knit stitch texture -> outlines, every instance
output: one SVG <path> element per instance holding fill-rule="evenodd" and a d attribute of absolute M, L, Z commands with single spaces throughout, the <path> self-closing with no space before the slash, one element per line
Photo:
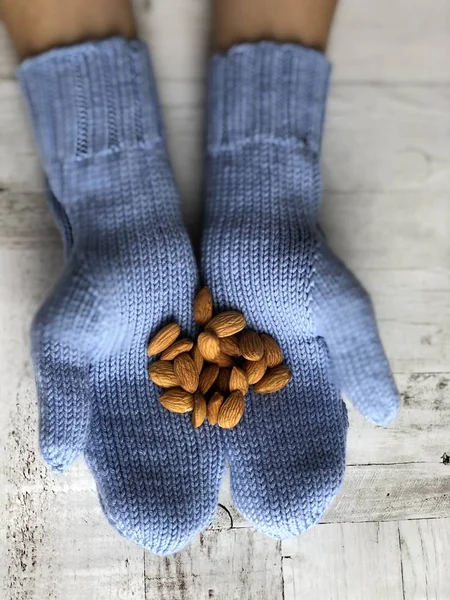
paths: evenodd
<path fill-rule="evenodd" d="M 326 59 L 318 52 L 298 46 L 266 43 L 240 45 L 212 58 L 210 69 L 207 165 L 207 207 L 203 251 L 203 275 L 221 309 L 242 309 L 251 328 L 271 334 L 281 345 L 294 378 L 284 390 L 269 396 L 248 395 L 243 420 L 235 429 L 221 432 L 230 464 L 232 493 L 237 508 L 259 529 L 276 538 L 298 535 L 319 520 L 338 491 L 344 475 L 346 438 L 348 424 L 346 408 L 339 392 L 344 391 L 366 418 L 384 426 L 397 414 L 399 399 L 378 335 L 370 299 L 355 279 L 329 249 L 316 224 L 321 195 L 320 150 L 330 68 Z"/>
<path fill-rule="evenodd" d="M 182 222 L 179 201 L 168 162 L 161 117 L 147 51 L 140 42 L 115 39 L 52 51 L 25 62 L 18 73 L 30 108 L 42 161 L 48 180 L 53 213 L 64 240 L 67 259 L 63 275 L 35 319 L 32 330 L 32 351 L 36 374 L 40 415 L 40 443 L 43 456 L 54 469 L 64 471 L 82 451 L 97 483 L 100 500 L 108 519 L 124 536 L 160 555 L 180 550 L 210 521 L 217 505 L 217 495 L 224 462 L 217 430 L 211 428 L 193 429 L 189 415 L 171 414 L 159 404 L 159 390 L 148 380 L 146 348 L 149 336 L 171 319 L 180 322 L 186 334 L 193 334 L 192 302 L 197 282 L 197 271 L 191 247 Z"/>

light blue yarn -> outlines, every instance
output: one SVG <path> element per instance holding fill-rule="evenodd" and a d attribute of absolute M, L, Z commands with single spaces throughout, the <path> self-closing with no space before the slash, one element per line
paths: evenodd
<path fill-rule="evenodd" d="M 51 193 L 51 205 L 66 246 L 67 262 L 63 276 L 33 323 L 32 348 L 39 394 L 41 452 L 56 470 L 65 470 L 82 451 L 96 479 L 102 505 L 109 520 L 123 535 L 161 555 L 183 548 L 210 520 L 215 510 L 226 450 L 231 466 L 233 497 L 237 507 L 256 527 L 277 538 L 302 533 L 320 518 L 339 488 L 344 473 L 347 417 L 340 395 L 341 388 L 367 418 L 386 425 L 398 411 L 398 396 L 379 340 L 370 302 L 364 291 L 328 248 L 316 224 L 321 191 L 319 159 L 329 66 L 321 54 L 296 46 L 269 43 L 242 45 L 212 59 L 210 82 L 206 228 L 203 246 L 203 273 L 220 308 L 242 309 L 252 327 L 272 334 L 280 343 L 295 377 L 286 389 L 269 397 L 249 395 L 243 422 L 229 433 L 205 425 L 195 432 L 188 416 L 174 415 L 160 407 L 157 391 L 147 378 L 147 338 L 168 320 L 178 320 L 188 335 L 194 332 L 191 308 L 198 277 L 168 162 L 156 93 L 145 47 L 137 41 L 112 40 L 53 51 L 28 61 L 18 71 L 30 108 Z"/>
<path fill-rule="evenodd" d="M 217 428 L 192 429 L 189 415 L 174 415 L 160 406 L 158 389 L 148 380 L 146 347 L 149 336 L 170 320 L 177 320 L 188 335 L 194 331 L 191 309 L 197 282 L 197 271 L 191 247 L 182 223 L 179 202 L 168 161 L 156 93 L 146 48 L 140 42 L 115 39 L 52 51 L 24 63 L 18 73 L 32 116 L 41 157 L 50 188 L 53 211 L 66 245 L 67 260 L 63 275 L 33 323 L 32 351 L 36 374 L 40 412 L 40 443 L 43 456 L 54 469 L 64 471 L 82 451 L 93 473 L 106 517 L 124 536 L 159 554 L 169 554 L 182 548 L 209 523 L 217 507 L 217 497 L 224 461 Z"/>
<path fill-rule="evenodd" d="M 243 421 L 233 430 L 220 432 L 230 464 L 233 499 L 238 509 L 260 530 L 278 539 L 299 534 L 318 521 L 338 491 L 344 475 L 347 422 L 346 408 L 340 396 L 341 389 L 367 418 L 383 426 L 392 420 L 398 411 L 399 399 L 378 335 L 370 300 L 360 285 L 328 248 L 316 224 L 321 195 L 320 150 L 330 67 L 326 59 L 318 52 L 293 45 L 266 43 L 238 45 L 224 54 L 213 57 L 210 67 L 207 166 L 207 207 L 203 249 L 203 274 L 220 308 L 242 309 L 251 328 L 271 334 L 281 345 L 294 378 L 284 390 L 270 396 L 248 395 Z"/>

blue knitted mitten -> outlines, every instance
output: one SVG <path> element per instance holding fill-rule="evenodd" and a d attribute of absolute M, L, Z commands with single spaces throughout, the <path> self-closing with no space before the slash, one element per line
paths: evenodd
<path fill-rule="evenodd" d="M 160 405 L 158 389 L 148 380 L 146 347 L 149 337 L 168 321 L 177 320 L 188 335 L 193 333 L 194 326 L 191 309 L 198 276 L 189 240 L 182 223 L 179 203 L 167 157 L 162 126 L 147 50 L 140 42 L 115 39 L 53 51 L 25 62 L 18 73 L 30 107 L 42 160 L 50 187 L 53 212 L 65 241 L 67 258 L 64 274 L 33 323 L 32 344 L 40 410 L 40 440 L 43 457 L 55 470 L 65 470 L 82 451 L 93 473 L 106 517 L 124 536 L 160 555 L 178 551 L 209 523 L 216 509 L 218 489 L 223 470 L 223 461 L 217 431 L 206 426 L 197 431 L 191 425 L 190 416 L 170 413 Z"/>
<path fill-rule="evenodd" d="M 294 378 L 285 389 L 269 396 L 248 394 L 244 418 L 235 429 L 221 432 L 230 464 L 232 492 L 236 507 L 260 530 L 278 538 L 299 534 L 318 521 L 338 491 L 343 478 L 348 419 L 340 391 L 345 392 L 364 416 L 378 424 L 386 424 L 395 417 L 400 402 L 377 332 L 370 300 L 356 280 L 330 251 L 316 225 L 321 192 L 319 159 L 330 65 L 320 53 L 297 46 L 265 43 L 238 46 L 212 59 L 210 75 L 206 229 L 203 242 L 204 276 L 220 309 L 242 309 L 251 328 L 272 335 L 281 346 Z"/>

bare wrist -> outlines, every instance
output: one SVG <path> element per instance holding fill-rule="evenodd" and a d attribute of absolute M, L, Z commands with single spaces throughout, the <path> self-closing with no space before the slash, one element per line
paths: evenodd
<path fill-rule="evenodd" d="M 215 49 L 224 50 L 237 43 L 252 42 L 263 40 L 268 40 L 297 43 L 323 51 L 326 46 L 337 0 L 215 0 L 215 6 L 213 28 L 213 44 Z"/>
<path fill-rule="evenodd" d="M 130 37 L 135 36 L 135 23 L 131 5 L 129 0 L 0 0 L 0 14 L 5 23 L 17 52 L 21 58 L 40 53 L 54 47 L 70 45 L 88 40 L 105 38 L 115 35 Z"/>

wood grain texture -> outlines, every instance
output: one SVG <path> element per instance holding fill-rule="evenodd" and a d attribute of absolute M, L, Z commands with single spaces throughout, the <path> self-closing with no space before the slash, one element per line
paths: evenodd
<path fill-rule="evenodd" d="M 450 206 L 445 202 L 450 186 L 450 149 L 447 142 L 450 134 L 450 114 L 447 109 L 450 101 L 450 86 L 435 88 L 358 85 L 344 86 L 334 84 L 330 99 L 324 142 L 323 163 L 325 193 L 322 215 L 326 228 L 344 243 L 352 243 L 349 254 L 358 261 L 385 258 L 383 265 L 392 268 L 403 266 L 409 259 L 409 265 L 441 267 L 449 244 L 445 231 L 446 219 L 450 217 Z M 160 85 L 167 126 L 169 148 L 178 184 L 181 191 L 185 217 L 191 228 L 198 229 L 201 213 L 201 202 L 203 117 L 200 84 L 193 86 L 192 81 L 176 84 L 163 80 Z M 0 191 L 37 193 L 44 188 L 31 133 L 17 84 L 12 81 L 1 82 L 0 105 Z M 430 231 L 435 231 L 438 237 L 433 245 L 427 243 Z M 344 224 L 352 228 L 352 236 L 345 236 Z M 190 102 L 189 96 L 194 88 L 197 96 Z M 439 256 L 440 264 L 426 262 Z M 396 253 L 396 262 L 386 248 Z M 370 244 L 369 252 L 363 244 Z M 414 244 L 409 243 L 414 235 Z"/>
<path fill-rule="evenodd" d="M 450 468 L 440 462 L 436 466 L 428 463 L 394 464 L 348 465 L 343 485 L 336 498 L 322 519 L 324 523 L 367 522 L 379 522 L 402 519 L 420 519 L 446 517 L 450 514 Z M 220 503 L 227 508 L 230 523 L 237 528 L 251 526 L 234 507 L 228 485 L 223 485 L 219 499 Z"/>
<path fill-rule="evenodd" d="M 81 460 L 65 476 L 54 476 L 47 469 L 37 455 L 35 444 L 36 418 L 34 390 L 29 362 L 21 362 L 21 376 L 16 383 L 15 398 L 10 407 L 7 433 L 1 436 L 2 459 L 0 467 L 0 497 L 3 516 L 0 522 L 0 596 L 4 600 L 58 599 L 75 600 L 125 600 L 144 597 L 143 564 L 143 551 L 123 539 L 111 529 L 100 508 L 92 480 L 87 473 Z"/>
<path fill-rule="evenodd" d="M 450 514 L 450 469 L 441 463 L 434 465 L 426 463 L 411 463 L 413 464 L 357 466 L 348 466 L 342 489 L 324 517 L 324 522 L 355 522 L 396 520 L 402 518 L 416 518 L 445 517 Z"/>
<path fill-rule="evenodd" d="M 398 375 L 396 379 L 402 397 L 402 408 L 396 422 L 387 428 L 375 427 L 367 421 L 351 407 L 349 412 L 350 424 L 347 452 L 347 464 L 352 465 L 373 465 L 377 464 L 394 465 L 407 465 L 412 463 L 428 465 L 432 468 L 436 467 L 441 476 L 450 476 L 450 469 L 443 468 L 441 456 L 446 452 L 450 454 L 450 378 L 448 374 L 420 374 Z"/>
<path fill-rule="evenodd" d="M 402 577 L 397 522 L 383 523 L 332 525 L 321 525 L 309 531 L 300 538 L 282 541 L 282 555 L 285 590 L 284 600 L 295 600 L 303 598 L 310 600 L 404 600 L 402 593 Z"/>
<path fill-rule="evenodd" d="M 323 154 L 324 185 L 327 192 L 358 193 L 394 192 L 445 191 L 450 190 L 450 150 L 447 142 L 450 130 L 450 116 L 447 109 L 450 99 L 450 85 L 436 87 L 404 86 L 381 86 L 362 84 L 342 85 L 333 81 L 328 106 Z M 9 184 L 26 185 L 28 190 L 42 189 L 31 132 L 17 84 L 13 81 L 2 81 L 1 85 L 0 104 L 0 158 L 0 181 L 3 186 Z M 201 83 L 189 80 L 176 83 L 161 78 L 160 89 L 173 154 L 185 168 L 191 164 L 193 148 L 201 155 L 202 128 L 203 120 Z M 189 173 L 199 176 L 196 161 Z"/>
<path fill-rule="evenodd" d="M 450 181 L 449 168 L 450 151 L 447 141 L 450 124 L 450 118 L 447 108 L 450 96 L 450 86 L 446 84 L 437 87 L 393 84 L 379 85 L 363 83 L 353 84 L 342 84 L 332 78 L 326 118 L 325 136 L 323 144 L 323 166 L 325 190 L 346 193 L 352 192 L 409 191 L 431 190 L 436 191 L 448 190 Z"/>
<path fill-rule="evenodd" d="M 283 582 L 280 547 L 281 543 L 252 530 L 210 530 L 203 533 L 185 550 L 172 557 L 161 559 L 146 553 L 145 566 L 146 600 L 283 600 Z"/>
<path fill-rule="evenodd" d="M 217 514 L 211 526 L 178 556 L 163 559 L 150 555 L 120 537 L 103 518 L 91 476 L 81 459 L 66 475 L 53 476 L 41 462 L 37 446 L 35 395 L 28 349 L 28 330 L 32 316 L 61 271 L 62 257 L 59 240 L 44 199 L 45 186 L 24 106 L 14 76 L 14 59 L 0 24 L 0 336 L 0 598 L 6 600 L 193 600 L 297 600 L 301 598 L 335 600 L 447 600 L 450 563 L 450 467 L 440 459 L 450 449 L 450 238 L 447 231 L 450 220 L 450 76 L 443 57 L 450 56 L 450 5 L 447 0 L 341 0 L 329 53 L 335 64 L 323 149 L 324 197 L 321 220 L 333 248 L 355 272 L 372 295 L 382 335 L 404 401 L 398 421 L 388 430 L 372 426 L 351 408 L 347 474 L 343 488 L 320 525 L 298 539 L 279 543 L 253 531 L 233 506 L 226 480 Z M 151 47 L 168 133 L 168 144 L 188 227 L 196 239 L 200 232 L 204 87 L 209 0 L 154 0 L 136 0 L 141 34 Z"/>
<path fill-rule="evenodd" d="M 450 597 L 450 519 L 438 519 L 426 521 L 405 521 L 399 523 L 399 539 L 401 554 L 404 591 L 404 600 L 445 600 Z"/>
<path fill-rule="evenodd" d="M 347 470 L 343 488 L 324 518 L 324 522 L 369 521 L 378 521 L 434 517 L 444 517 L 450 514 L 450 465 L 443 464 L 442 457 L 445 452 L 450 453 L 450 442 L 448 434 L 450 427 L 450 376 L 443 374 L 413 374 L 397 376 L 397 381 L 403 402 L 402 410 L 396 422 L 389 428 L 376 427 L 364 420 L 353 408 L 349 406 L 350 426 L 348 438 Z M 228 514 L 228 522 L 236 527 L 245 527 L 249 525 L 233 507 L 228 484 L 222 488 L 220 501 L 228 509 L 228 513 L 220 513 L 223 522 Z"/>
<path fill-rule="evenodd" d="M 329 50 L 329 54 L 336 65 L 336 79 L 346 81 L 393 82 L 398 83 L 414 82 L 424 84 L 449 81 L 448 72 L 441 68 L 441 52 L 448 52 L 450 21 L 450 6 L 447 0 L 435 0 L 431 3 L 426 0 L 379 0 L 375 2 L 368 0 L 340 0 Z"/>

